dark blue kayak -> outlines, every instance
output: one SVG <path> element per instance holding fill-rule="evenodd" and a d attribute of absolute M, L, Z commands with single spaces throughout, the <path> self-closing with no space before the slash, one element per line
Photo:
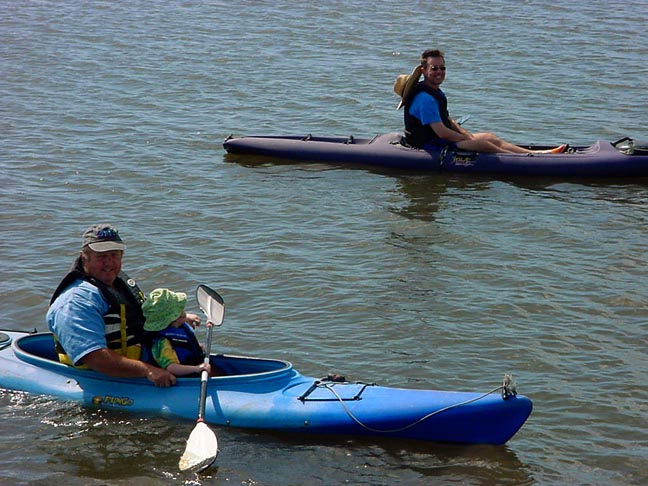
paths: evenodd
<path fill-rule="evenodd" d="M 224 355 L 212 355 L 212 361 L 225 372 L 225 376 L 209 378 L 205 410 L 205 422 L 216 425 L 315 434 L 332 434 L 392 437 L 445 442 L 500 444 L 507 442 L 523 425 L 532 411 L 532 403 L 528 398 L 517 394 L 506 384 L 485 392 L 421 390 L 385 387 L 370 383 L 348 382 L 338 375 L 318 379 L 301 375 L 288 361 Z M 0 332 L 0 388 L 31 393 L 79 403 L 89 407 L 180 418 L 194 420 L 197 413 L 200 378 L 178 377 L 176 385 L 169 388 L 157 388 L 144 378 L 133 379 L 113 378 L 88 370 L 80 370 L 58 362 L 51 333 Z"/>
<path fill-rule="evenodd" d="M 298 136 L 254 136 L 228 137 L 223 144 L 226 151 L 230 154 L 255 155 L 306 162 L 315 162 L 357 166 L 370 166 L 394 169 L 424 171 L 440 171 L 466 173 L 485 173 L 511 175 L 576 177 L 623 177 L 648 175 L 648 144 L 638 143 L 628 138 L 614 142 L 598 141 L 588 146 L 571 146 L 562 154 L 498 154 L 473 152 L 450 148 L 425 150 L 410 147 L 403 143 L 402 133 L 389 133 L 370 138 Z M 550 147 L 527 145 L 526 147 L 538 150 Z"/>

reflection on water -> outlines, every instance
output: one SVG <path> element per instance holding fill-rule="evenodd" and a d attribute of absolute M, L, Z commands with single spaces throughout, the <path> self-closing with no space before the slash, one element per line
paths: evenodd
<path fill-rule="evenodd" d="M 455 190 L 462 192 L 476 192 L 487 189 L 490 184 L 490 179 L 481 177 L 461 176 L 442 174 L 435 174 L 425 175 L 418 174 L 412 175 L 397 176 L 398 185 L 406 199 L 406 203 L 401 207 L 396 209 L 397 213 L 405 217 L 430 222 L 434 221 L 443 199 L 453 194 Z"/>

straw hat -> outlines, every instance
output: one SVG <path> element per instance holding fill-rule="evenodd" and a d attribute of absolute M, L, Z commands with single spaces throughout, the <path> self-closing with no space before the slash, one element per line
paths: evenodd
<path fill-rule="evenodd" d="M 419 64 L 413 71 L 411 75 L 400 75 L 397 77 L 393 87 L 395 93 L 402 97 L 397 107 L 398 111 L 409 99 L 409 97 L 413 88 L 419 81 L 421 74 L 422 67 Z"/>

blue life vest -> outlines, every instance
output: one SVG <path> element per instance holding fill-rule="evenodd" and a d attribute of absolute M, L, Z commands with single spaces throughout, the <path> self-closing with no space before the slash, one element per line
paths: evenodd
<path fill-rule="evenodd" d="M 179 327 L 169 326 L 163 330 L 149 333 L 147 340 L 150 340 L 151 348 L 153 344 L 161 339 L 168 339 L 176 354 L 181 365 L 199 365 L 204 361 L 205 354 L 197 339 L 193 330 L 189 324 L 184 323 Z M 150 347 L 145 355 L 148 361 L 155 361 L 150 354 Z"/>
<path fill-rule="evenodd" d="M 420 120 L 409 113 L 409 105 L 411 101 L 406 104 L 404 111 L 404 118 L 405 128 L 404 132 L 407 143 L 412 147 L 423 148 L 426 144 L 441 140 L 434 131 L 429 124 L 424 125 Z M 413 95 L 408 98 L 412 101 L 419 92 L 424 91 L 434 97 L 438 104 L 442 123 L 448 128 L 453 129 L 450 122 L 450 118 L 447 106 L 447 99 L 444 93 L 439 89 L 435 90 L 424 84 L 424 82 L 421 82 L 415 87 Z"/>

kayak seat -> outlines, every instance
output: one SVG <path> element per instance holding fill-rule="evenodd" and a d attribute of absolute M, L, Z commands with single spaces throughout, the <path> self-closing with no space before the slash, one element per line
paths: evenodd
<path fill-rule="evenodd" d="M 406 137 L 402 134 L 397 134 L 399 135 L 389 141 L 390 145 L 398 145 L 409 149 L 416 150 L 421 150 L 411 145 L 407 142 Z"/>
<path fill-rule="evenodd" d="M 408 143 L 405 136 L 401 135 L 398 139 L 392 142 L 391 143 L 395 145 L 398 144 L 407 148 L 415 148 L 408 144 Z"/>

